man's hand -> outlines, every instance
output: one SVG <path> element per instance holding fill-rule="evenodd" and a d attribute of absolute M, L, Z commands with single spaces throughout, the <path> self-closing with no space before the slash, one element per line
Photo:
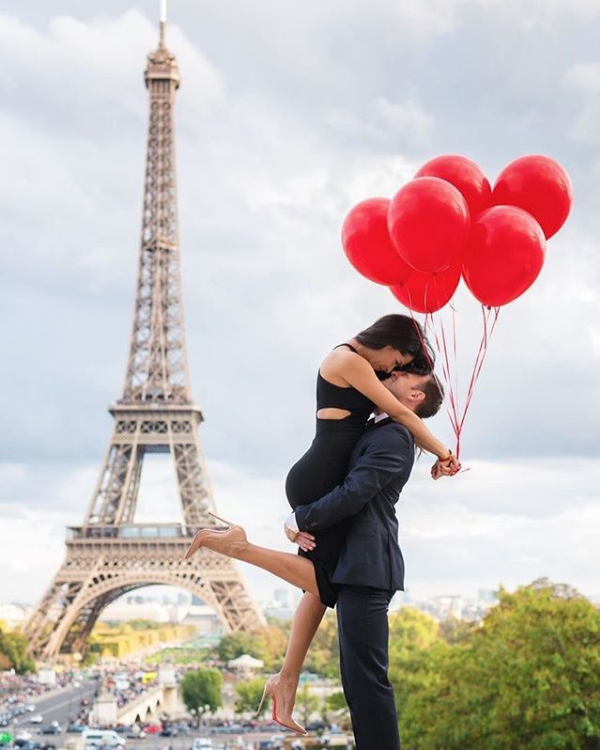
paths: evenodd
<path fill-rule="evenodd" d="M 297 544 L 305 552 L 313 550 L 316 546 L 315 537 L 307 532 L 297 531 L 291 529 L 286 525 L 284 523 L 284 531 L 288 539 L 293 543 Z"/>
<path fill-rule="evenodd" d="M 297 533 L 295 541 L 303 551 L 307 552 L 311 551 L 315 549 L 316 545 L 315 537 L 307 532 L 301 531 Z"/>

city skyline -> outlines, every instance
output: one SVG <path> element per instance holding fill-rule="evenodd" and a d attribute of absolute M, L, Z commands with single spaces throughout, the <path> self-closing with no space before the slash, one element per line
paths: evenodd
<path fill-rule="evenodd" d="M 429 595 L 526 584 L 541 576 L 570 583 L 592 598 L 600 593 L 594 530 L 600 520 L 596 489 L 600 475 L 595 450 L 600 404 L 594 369 L 600 358 L 597 233 L 600 62 L 593 41 L 600 28 L 600 9 L 590 2 L 554 2 L 522 12 L 517 2 L 430 2 L 412 8 L 384 1 L 368 14 L 356 4 L 348 8 L 353 41 L 316 2 L 280 15 L 271 2 L 253 3 L 232 26 L 225 12 L 206 3 L 179 2 L 170 9 L 168 43 L 178 58 L 183 80 L 176 111 L 184 302 L 194 396 L 207 418 L 200 431 L 219 512 L 244 525 L 256 542 L 291 550 L 279 530 L 287 509 L 283 488 L 286 470 L 308 446 L 313 431 L 314 379 L 319 361 L 327 350 L 386 312 L 404 312 L 387 291 L 360 278 L 344 259 L 338 235 L 345 212 L 357 201 L 374 194 L 391 195 L 428 157 L 459 151 L 479 161 L 492 180 L 504 164 L 523 152 L 547 152 L 565 164 L 575 184 L 575 211 L 560 236 L 551 241 L 542 277 L 527 295 L 502 311 L 465 430 L 462 455 L 470 471 L 449 482 L 431 483 L 426 456 L 420 459 L 398 506 L 409 591 Z M 106 407 L 120 396 L 134 293 L 145 138 L 146 96 L 141 79 L 146 53 L 156 45 L 158 3 L 106 2 L 101 15 L 70 2 L 9 1 L 0 17 L 0 54 L 15 79 L 2 85 L 5 107 L 2 171 L 14 178 L 1 188 L 3 258 L 2 319 L 7 357 L 2 405 L 10 429 L 0 442 L 1 600 L 23 595 L 34 604 L 63 557 L 64 527 L 79 524 L 93 490 L 109 424 Z M 179 521 L 174 471 L 159 458 L 143 472 L 144 503 L 138 521 Z M 473 341 L 472 307 L 461 292 L 457 300 L 465 346 Z M 274 586 L 269 575 L 241 566 L 256 597 Z M 431 427 L 448 442 L 453 438 L 445 415 L 438 416 Z M 260 28 L 280 22 L 281 38 L 263 39 Z M 64 418 L 73 399 L 80 408 Z M 294 32 L 293 45 L 280 42 Z"/>

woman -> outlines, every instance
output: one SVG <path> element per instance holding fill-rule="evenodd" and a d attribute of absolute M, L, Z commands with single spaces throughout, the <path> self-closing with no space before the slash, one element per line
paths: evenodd
<path fill-rule="evenodd" d="M 310 448 L 289 472 L 286 482 L 286 494 L 292 508 L 314 502 L 342 482 L 346 474 L 351 453 L 372 411 L 377 407 L 411 431 L 418 447 L 437 455 L 435 473 L 451 474 L 458 470 L 458 463 L 450 450 L 427 429 L 420 418 L 396 399 L 379 380 L 394 369 L 407 367 L 424 374 L 431 371 L 433 362 L 431 351 L 419 324 L 410 317 L 402 315 L 387 315 L 328 354 L 319 369 L 317 383 L 316 435 Z M 263 696 L 270 694 L 273 700 L 273 719 L 287 728 L 303 733 L 303 729 L 291 717 L 301 666 L 327 606 L 335 606 L 336 592 L 330 577 L 344 540 L 344 528 L 340 526 L 319 533 L 316 543 L 300 550 L 301 560 L 294 556 L 248 545 L 243 529 L 234 527 L 226 531 L 200 530 L 186 553 L 187 558 L 202 544 L 223 553 L 262 567 L 304 589 L 305 593 L 295 613 L 284 664 L 280 673 L 268 679 Z"/>

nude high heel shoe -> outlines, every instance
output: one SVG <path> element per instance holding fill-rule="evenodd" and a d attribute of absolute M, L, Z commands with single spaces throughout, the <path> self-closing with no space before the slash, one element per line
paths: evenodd
<path fill-rule="evenodd" d="M 296 722 L 290 714 L 285 714 L 285 704 L 284 687 L 278 674 L 270 676 L 265 684 L 261 700 L 256 713 L 256 717 L 258 718 L 266 696 L 270 694 L 272 701 L 272 720 L 281 726 L 299 734 L 306 735 L 306 730 Z"/>
<path fill-rule="evenodd" d="M 227 555 L 232 545 L 236 544 L 247 543 L 247 537 L 243 528 L 227 521 L 209 511 L 209 515 L 227 524 L 227 529 L 220 529 L 204 528 L 199 530 L 195 535 L 185 554 L 184 559 L 189 559 L 201 546 L 205 546 L 213 550 L 221 553 Z"/>

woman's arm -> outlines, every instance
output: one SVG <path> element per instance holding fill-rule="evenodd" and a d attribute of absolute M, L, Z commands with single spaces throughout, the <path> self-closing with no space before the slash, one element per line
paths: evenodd
<path fill-rule="evenodd" d="M 368 398 L 380 409 L 388 414 L 393 420 L 402 424 L 410 431 L 419 447 L 435 455 L 441 459 L 449 458 L 451 451 L 439 440 L 434 436 L 419 417 L 411 410 L 402 404 L 398 400 L 379 380 L 370 364 L 360 355 L 351 354 L 339 362 L 336 368 L 340 377 Z"/>

